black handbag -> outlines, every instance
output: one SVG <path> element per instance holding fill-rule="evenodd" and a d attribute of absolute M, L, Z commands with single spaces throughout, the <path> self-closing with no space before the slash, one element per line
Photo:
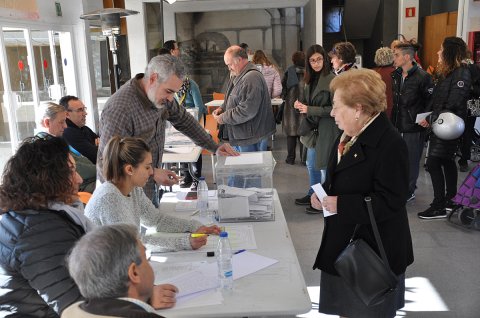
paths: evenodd
<path fill-rule="evenodd" d="M 318 122 L 316 122 L 311 118 L 305 115 L 303 115 L 300 122 L 299 126 L 297 129 L 297 135 L 300 136 L 304 136 L 308 135 L 311 131 L 318 128 Z"/>
<path fill-rule="evenodd" d="M 354 239 L 357 231 L 361 225 L 357 224 L 349 244 L 335 261 L 334 266 L 346 285 L 351 288 L 366 306 L 372 306 L 382 303 L 386 297 L 395 291 L 397 286 L 398 280 L 397 276 L 391 271 L 378 230 L 373 214 L 371 200 L 370 196 L 365 199 L 376 242 L 381 255 L 381 259 L 368 244 L 363 239 Z"/>

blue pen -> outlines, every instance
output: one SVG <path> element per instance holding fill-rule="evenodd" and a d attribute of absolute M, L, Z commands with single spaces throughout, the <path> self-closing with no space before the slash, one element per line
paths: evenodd
<path fill-rule="evenodd" d="M 242 249 L 237 251 L 233 254 L 235 255 L 246 251 L 245 249 Z"/>

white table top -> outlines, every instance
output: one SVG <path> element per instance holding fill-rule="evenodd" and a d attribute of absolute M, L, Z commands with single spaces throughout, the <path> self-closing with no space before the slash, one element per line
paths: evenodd
<path fill-rule="evenodd" d="M 224 302 L 220 305 L 215 305 L 178 309 L 159 310 L 159 314 L 171 318 L 194 317 L 237 317 L 293 315 L 308 312 L 311 308 L 311 303 L 305 282 L 290 235 L 278 196 L 275 190 L 275 221 L 247 223 L 253 225 L 257 247 L 254 253 L 278 260 L 276 264 L 235 281 L 234 290 L 231 294 L 224 295 Z M 180 253 L 167 253 L 168 256 L 164 266 L 168 266 L 172 264 L 190 261 L 215 261 L 215 258 L 207 258 L 204 252 L 200 253 Z M 190 218 L 191 212 L 173 212 L 174 203 L 164 202 L 175 199 L 167 197 L 162 199 L 161 210 L 180 217 Z"/>
<path fill-rule="evenodd" d="M 224 102 L 224 100 L 213 100 L 205 104 L 207 106 L 221 106 Z M 279 98 L 273 98 L 275 99 L 271 99 L 271 104 L 274 105 L 281 105 L 283 102 L 283 100 Z"/>

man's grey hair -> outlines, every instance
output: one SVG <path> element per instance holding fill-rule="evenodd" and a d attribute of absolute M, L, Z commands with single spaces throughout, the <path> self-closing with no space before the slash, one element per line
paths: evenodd
<path fill-rule="evenodd" d="M 182 61 L 176 57 L 168 54 L 164 54 L 153 57 L 148 64 L 146 68 L 144 78 L 147 79 L 154 74 L 158 74 L 157 82 L 162 83 L 169 79 L 171 75 L 176 75 L 179 79 L 183 81 L 186 75 L 185 67 Z"/>
<path fill-rule="evenodd" d="M 248 59 L 248 55 L 246 49 L 245 51 L 242 47 L 235 45 L 228 47 L 225 54 L 230 54 L 233 58 L 237 58 Z"/>
<path fill-rule="evenodd" d="M 76 283 L 83 297 L 87 299 L 112 298 L 125 297 L 128 293 L 129 280 L 128 271 L 129 267 L 133 262 L 139 266 L 142 261 L 138 245 L 138 230 L 135 225 L 118 223 L 113 225 L 98 227 L 85 235 L 76 243 L 67 259 L 68 267 L 71 276 Z"/>
<path fill-rule="evenodd" d="M 41 115 L 39 123 L 42 127 L 44 119 L 49 118 L 47 119 L 53 120 L 56 118 L 57 114 L 61 112 L 65 113 L 66 111 L 64 107 L 58 104 L 51 102 L 45 102 L 40 105 L 40 113 Z"/>

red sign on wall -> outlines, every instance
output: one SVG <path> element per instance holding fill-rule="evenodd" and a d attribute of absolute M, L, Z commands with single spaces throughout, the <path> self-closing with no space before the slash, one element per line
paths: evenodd
<path fill-rule="evenodd" d="M 407 6 L 406 11 L 405 17 L 407 18 L 411 17 L 415 17 L 416 7 L 408 7 Z"/>

